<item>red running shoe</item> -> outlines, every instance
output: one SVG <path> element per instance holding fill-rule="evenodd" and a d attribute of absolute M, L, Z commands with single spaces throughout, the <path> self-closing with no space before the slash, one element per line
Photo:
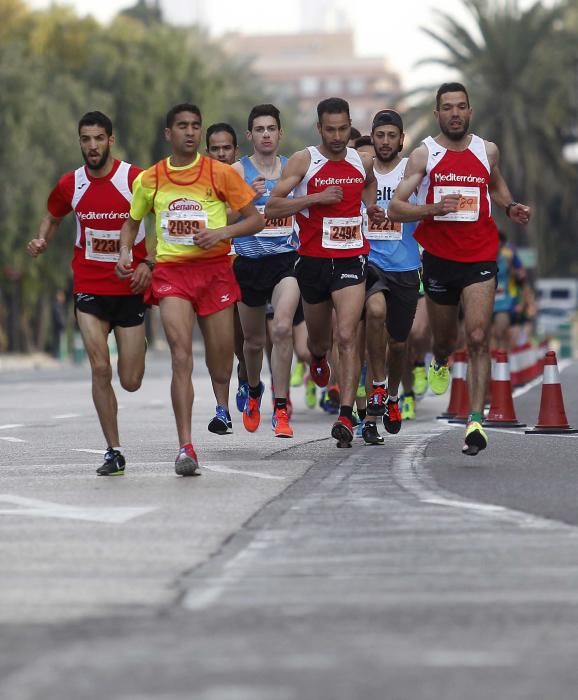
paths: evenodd
<path fill-rule="evenodd" d="M 339 416 L 339 417 L 332 427 L 331 436 L 338 441 L 337 447 L 351 447 L 351 443 L 353 439 L 353 428 L 352 421 L 345 416 Z"/>
<path fill-rule="evenodd" d="M 312 358 L 310 366 L 310 375 L 315 384 L 321 388 L 327 387 L 331 374 L 331 368 L 325 356 L 319 360 L 313 357 Z"/>

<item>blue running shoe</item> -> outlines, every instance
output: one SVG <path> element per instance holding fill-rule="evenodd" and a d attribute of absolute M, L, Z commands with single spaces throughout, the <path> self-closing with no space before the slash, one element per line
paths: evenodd
<path fill-rule="evenodd" d="M 239 382 L 238 390 L 236 396 L 236 403 L 238 411 L 242 413 L 244 411 L 248 396 L 249 388 L 248 382 Z"/>
<path fill-rule="evenodd" d="M 213 433 L 220 435 L 223 435 L 232 433 L 232 424 L 230 415 L 228 411 L 224 406 L 218 405 L 216 408 L 216 415 L 210 422 L 208 426 L 208 430 Z"/>

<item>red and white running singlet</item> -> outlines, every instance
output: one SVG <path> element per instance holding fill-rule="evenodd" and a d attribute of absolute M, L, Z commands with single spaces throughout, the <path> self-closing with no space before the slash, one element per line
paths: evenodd
<path fill-rule="evenodd" d="M 484 142 L 479 136 L 472 135 L 468 148 L 463 151 L 448 150 L 429 137 L 423 141 L 429 151 L 426 173 L 419 188 L 417 198 L 420 205 L 438 202 L 444 195 L 460 193 L 461 197 L 458 212 L 421 220 L 413 236 L 427 252 L 445 259 L 462 262 L 496 261 L 498 250 L 498 231 L 491 214 L 491 202 L 489 193 L 490 167 Z"/>
<path fill-rule="evenodd" d="M 72 263 L 74 291 L 102 295 L 128 295 L 133 293 L 130 288 L 130 280 L 120 280 L 115 273 L 115 265 L 119 256 L 120 229 L 128 217 L 132 198 L 132 184 L 142 170 L 123 161 L 115 160 L 111 172 L 105 177 L 92 177 L 85 166 L 63 175 L 48 197 L 48 211 L 55 217 L 62 218 L 74 209 L 76 217 L 76 238 Z M 133 267 L 139 264 L 146 256 L 145 228 L 141 222 L 133 250 Z"/>
<path fill-rule="evenodd" d="M 363 234 L 361 207 L 363 191 L 366 179 L 366 172 L 360 156 L 354 149 L 348 148 L 345 159 L 337 161 L 328 160 L 315 146 L 309 146 L 310 165 L 304 178 L 294 190 L 295 197 L 318 193 L 331 186 L 343 187 L 344 197 L 341 202 L 329 205 L 314 205 L 297 213 L 296 217 L 299 228 L 300 247 L 298 251 L 300 255 L 327 258 L 345 258 L 369 253 L 369 244 Z"/>

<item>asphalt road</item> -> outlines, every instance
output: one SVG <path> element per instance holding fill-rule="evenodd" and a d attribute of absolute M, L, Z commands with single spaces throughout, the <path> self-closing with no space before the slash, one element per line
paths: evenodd
<path fill-rule="evenodd" d="M 12 700 L 101 700 L 280 700 L 329 699 L 446 700 L 575 698 L 578 672 L 575 662 L 578 615 L 577 471 L 575 438 L 532 436 L 492 432 L 490 449 L 473 459 L 461 456 L 461 429 L 434 420 L 448 399 L 427 398 L 418 405 L 419 419 L 381 446 L 338 450 L 327 436 L 332 418 L 302 407 L 302 392 L 294 391 L 296 439 L 279 441 L 269 431 L 267 401 L 263 426 L 254 436 L 244 433 L 237 413 L 233 436 L 216 437 L 205 431 L 213 404 L 207 379 L 199 362 L 194 429 L 204 473 L 198 480 L 174 477 L 175 436 L 168 397 L 168 359 L 151 355 L 143 388 L 133 396 L 119 392 L 121 430 L 129 464 L 125 478 L 105 479 L 93 476 L 103 446 L 90 400 L 86 367 L 0 372 L 0 697 Z M 575 366 L 562 373 L 569 421 L 578 426 Z M 533 424 L 538 414 L 538 387 L 517 399 L 518 418 Z"/>

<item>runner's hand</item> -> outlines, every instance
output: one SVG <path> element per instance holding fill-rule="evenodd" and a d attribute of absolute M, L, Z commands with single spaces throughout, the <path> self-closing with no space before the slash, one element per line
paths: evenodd
<path fill-rule="evenodd" d="M 343 188 L 339 186 L 329 186 L 318 194 L 318 204 L 325 205 L 329 205 L 338 203 L 342 201 L 344 196 Z"/>
<path fill-rule="evenodd" d="M 266 179 L 261 174 L 255 178 L 251 184 L 251 186 L 254 190 L 259 196 L 264 195 L 267 189 L 266 186 Z"/>
<path fill-rule="evenodd" d="M 531 211 L 530 207 L 518 203 L 510 208 L 508 215 L 511 220 L 516 223 L 523 225 L 527 224 L 529 222 L 531 215 Z"/>
<path fill-rule="evenodd" d="M 28 254 L 32 257 L 36 257 L 41 254 L 44 253 L 47 248 L 47 241 L 44 239 L 32 239 L 27 245 L 27 250 Z"/>
<path fill-rule="evenodd" d="M 124 279 L 129 278 L 133 276 L 133 272 L 131 260 L 130 256 L 130 252 L 126 246 L 122 246 L 120 250 L 119 255 L 119 259 L 116 264 L 115 270 L 116 274 L 120 279 Z"/>
<path fill-rule="evenodd" d="M 131 291 L 135 294 L 141 294 L 149 285 L 152 278 L 152 273 L 148 266 L 144 263 L 140 263 L 134 271 L 130 284 Z"/>
<path fill-rule="evenodd" d="M 225 238 L 223 227 L 214 229 L 205 228 L 200 230 L 193 236 L 193 240 L 196 245 L 204 249 L 209 249 Z"/>
<path fill-rule="evenodd" d="M 376 204 L 367 207 L 367 211 L 368 217 L 373 225 L 379 226 L 384 223 L 386 219 L 385 210 L 381 207 Z"/>
<path fill-rule="evenodd" d="M 442 196 L 440 201 L 436 205 L 438 210 L 436 214 L 442 216 L 451 213 L 457 212 L 461 196 L 459 193 L 455 193 Z"/>

